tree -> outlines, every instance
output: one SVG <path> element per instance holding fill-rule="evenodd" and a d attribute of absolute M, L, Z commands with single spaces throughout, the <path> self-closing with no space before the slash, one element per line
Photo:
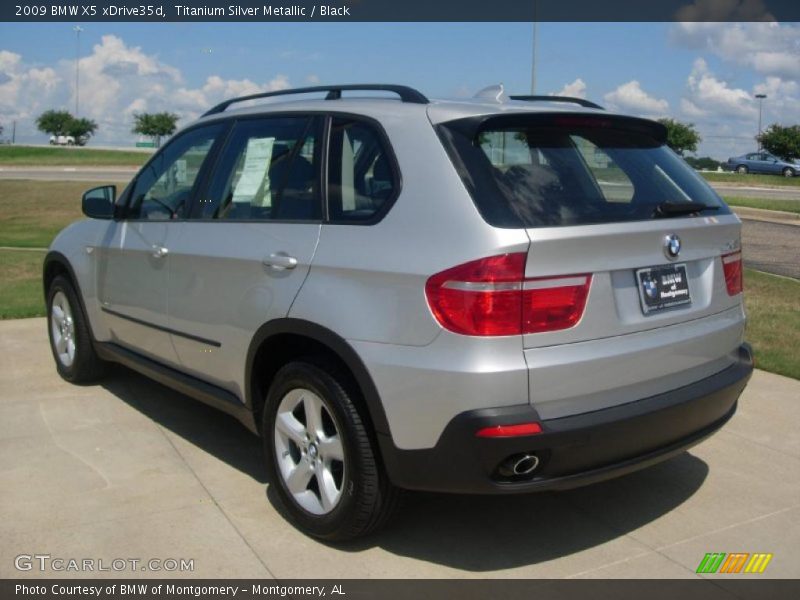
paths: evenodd
<path fill-rule="evenodd" d="M 61 136 L 66 135 L 70 124 L 74 119 L 72 115 L 67 111 L 48 110 L 40 115 L 36 121 L 38 129 L 43 132 L 55 136 Z"/>
<path fill-rule="evenodd" d="M 800 125 L 796 125 L 784 127 L 777 124 L 773 124 L 762 133 L 757 139 L 763 148 L 769 152 L 784 159 L 791 160 L 800 158 Z"/>
<path fill-rule="evenodd" d="M 63 110 L 48 110 L 40 115 L 36 121 L 38 129 L 43 132 L 55 136 L 71 136 L 75 139 L 75 143 L 83 146 L 96 131 L 98 127 L 97 123 L 89 119 L 83 118 L 75 118 L 70 112 Z"/>
<path fill-rule="evenodd" d="M 88 140 L 96 131 L 98 127 L 96 122 L 85 118 L 74 118 L 67 124 L 67 135 L 75 137 L 75 143 L 81 146 L 85 144 Z"/>
<path fill-rule="evenodd" d="M 162 137 L 169 136 L 173 134 L 177 127 L 178 115 L 167 112 L 159 113 L 142 113 L 134 115 L 134 126 L 131 132 L 143 135 L 148 136 L 153 138 L 156 146 L 160 146 Z"/>
<path fill-rule="evenodd" d="M 667 145 L 680 155 L 683 156 L 685 151 L 695 152 L 699 143 L 701 138 L 692 123 L 685 123 L 669 118 L 663 118 L 658 120 L 667 128 Z"/>

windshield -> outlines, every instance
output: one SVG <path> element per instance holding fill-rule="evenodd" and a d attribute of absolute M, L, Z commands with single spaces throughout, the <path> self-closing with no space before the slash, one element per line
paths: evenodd
<path fill-rule="evenodd" d="M 657 129 L 644 127 L 644 120 L 604 118 L 543 119 L 536 115 L 526 121 L 507 125 L 500 119 L 488 121 L 471 130 L 463 120 L 439 126 L 440 136 L 484 218 L 492 224 L 501 227 L 535 227 L 619 222 L 652 219 L 663 215 L 658 206 L 692 203 L 717 213 L 728 213 L 727 208 L 714 191 L 681 158 L 654 136 Z M 685 216 L 687 212 L 675 211 L 675 216 Z"/>

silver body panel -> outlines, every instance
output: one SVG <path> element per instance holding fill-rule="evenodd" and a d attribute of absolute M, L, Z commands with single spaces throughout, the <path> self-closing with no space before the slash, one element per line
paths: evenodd
<path fill-rule="evenodd" d="M 286 224 L 259 222 L 186 222 L 175 225 L 180 232 L 170 246 L 171 271 L 169 284 L 170 312 L 169 325 L 171 329 L 205 338 L 220 345 L 203 344 L 185 337 L 173 334 L 172 339 L 183 370 L 244 398 L 244 381 L 247 353 L 254 333 L 264 322 L 286 316 L 308 272 L 317 245 L 320 224 Z M 297 259 L 297 267 L 280 270 L 264 264 L 272 254 L 285 254 Z"/>
<path fill-rule="evenodd" d="M 273 103 L 214 115 L 203 121 L 274 112 L 339 112 L 375 118 L 386 131 L 402 175 L 402 191 L 385 218 L 373 225 L 168 221 L 155 224 L 84 220 L 65 229 L 50 246 L 68 259 L 76 275 L 95 338 L 123 345 L 232 392 L 244 402 L 247 353 L 256 330 L 267 322 L 287 316 L 315 323 L 343 338 L 356 351 L 376 385 L 395 446 L 402 449 L 431 448 L 451 418 L 467 410 L 531 403 L 544 418 L 556 418 L 634 401 L 697 381 L 729 366 L 742 339 L 745 319 L 741 296 L 727 296 L 720 255 L 738 246 L 740 223 L 735 216 L 669 219 L 601 225 L 522 229 L 498 229 L 484 222 L 431 124 L 461 117 L 507 111 L 587 111 L 558 105 L 511 102 L 504 104 L 458 102 L 415 105 L 389 100 L 349 99 Z M 593 273 L 593 282 L 583 319 L 569 330 L 521 336 L 482 338 L 453 334 L 439 326 L 427 304 L 424 287 L 430 275 L 471 260 L 511 252 L 528 252 L 526 277 Z M 675 232 L 685 244 L 679 260 L 686 264 L 693 304 L 645 316 L 641 310 L 633 273 L 635 269 L 667 263 L 662 246 L 663 237 Z M 101 310 L 101 306 L 156 325 L 220 343 L 218 347 L 121 319 Z M 275 252 L 285 252 L 299 260 L 294 270 L 273 273 L 261 260 Z M 169 248 L 169 255 L 159 260 L 149 254 L 155 244 Z"/>

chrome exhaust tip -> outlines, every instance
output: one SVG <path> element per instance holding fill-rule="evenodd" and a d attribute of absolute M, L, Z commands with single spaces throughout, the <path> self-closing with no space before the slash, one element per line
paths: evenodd
<path fill-rule="evenodd" d="M 497 471 L 498 475 L 504 478 L 512 478 L 523 477 L 532 474 L 538 467 L 540 463 L 538 456 L 530 453 L 511 455 L 500 464 Z"/>
<path fill-rule="evenodd" d="M 532 454 L 525 454 L 517 457 L 513 465 L 512 470 L 515 475 L 527 475 L 533 472 L 539 466 L 539 460 L 537 456 Z"/>

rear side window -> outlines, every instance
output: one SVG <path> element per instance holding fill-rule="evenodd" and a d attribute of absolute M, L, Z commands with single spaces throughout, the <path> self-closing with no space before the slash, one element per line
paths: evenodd
<path fill-rule="evenodd" d="M 319 181 L 319 119 L 308 117 L 277 117 L 240 121 L 235 125 L 219 165 L 216 169 L 206 197 L 199 204 L 197 217 L 205 219 L 234 220 L 281 220 L 296 221 L 321 220 L 321 201 Z"/>
<path fill-rule="evenodd" d="M 328 196 L 329 216 L 330 222 L 349 223 L 368 222 L 378 217 L 397 192 L 398 182 L 390 156 L 378 132 L 369 123 L 341 118 L 334 118 L 332 122 L 328 171 Z"/>
<path fill-rule="evenodd" d="M 467 119 L 439 125 L 438 130 L 450 156 L 482 215 L 490 224 L 500 227 L 539 227 L 647 220 L 654 217 L 658 206 L 664 203 L 699 203 L 714 207 L 712 214 L 728 213 L 727 209 L 716 194 L 685 162 L 658 139 L 658 130 L 654 124 L 638 119 L 606 117 L 601 118 L 542 115 L 527 115 L 489 119 L 483 122 Z"/>

